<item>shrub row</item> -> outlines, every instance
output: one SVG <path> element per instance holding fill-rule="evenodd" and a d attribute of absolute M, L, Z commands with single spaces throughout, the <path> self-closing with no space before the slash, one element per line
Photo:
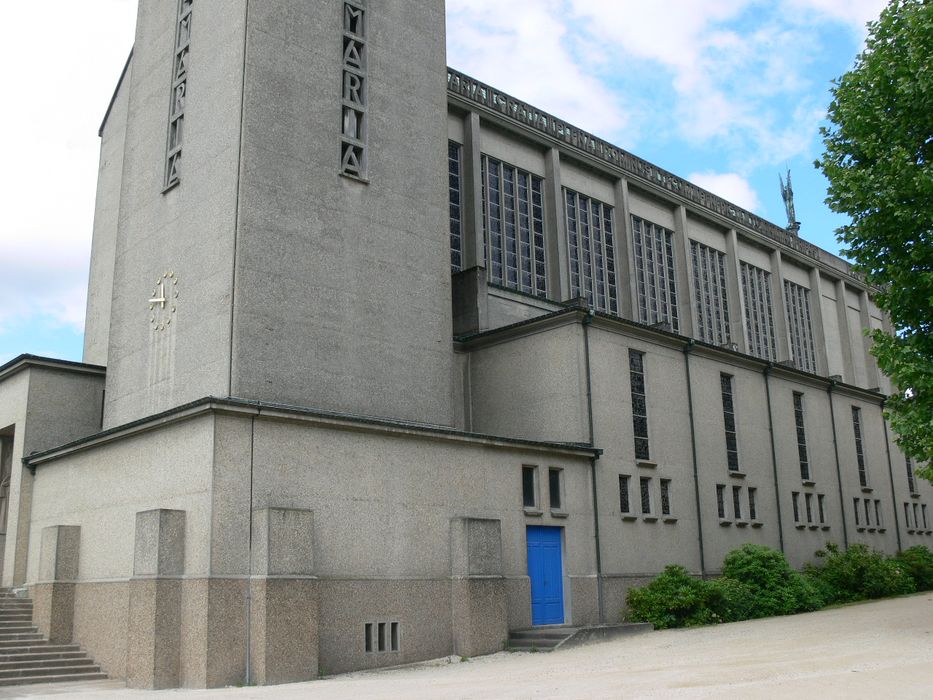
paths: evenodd
<path fill-rule="evenodd" d="M 933 589 L 933 552 L 922 546 L 916 546 L 890 557 L 857 543 L 844 552 L 832 544 L 816 553 L 819 563 L 807 565 L 802 574 L 791 568 L 783 553 L 760 545 L 747 544 L 727 554 L 723 564 L 722 577 L 712 580 L 701 580 L 690 575 L 686 568 L 671 564 L 645 587 L 630 589 L 627 598 L 628 612 L 626 619 L 653 623 L 656 629 L 693 626 L 736 621 L 817 610 L 827 605 L 904 594 Z"/>

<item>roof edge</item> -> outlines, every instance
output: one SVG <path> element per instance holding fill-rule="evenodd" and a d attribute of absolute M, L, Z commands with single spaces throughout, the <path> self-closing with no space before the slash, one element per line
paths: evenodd
<path fill-rule="evenodd" d="M 106 367 L 79 362 L 46 357 L 30 354 L 21 354 L 0 367 L 0 381 L 30 367 L 37 367 L 62 370 L 78 373 L 89 374 L 97 374 L 102 376 L 106 374 Z"/>
<path fill-rule="evenodd" d="M 118 80 L 102 121 L 98 131 L 98 137 L 102 137 L 105 128 L 116 101 L 119 92 L 128 71 L 134 52 L 135 46 L 130 51 Z"/>

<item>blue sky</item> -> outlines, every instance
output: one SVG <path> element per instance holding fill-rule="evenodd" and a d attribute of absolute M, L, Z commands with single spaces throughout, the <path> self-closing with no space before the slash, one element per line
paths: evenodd
<path fill-rule="evenodd" d="M 802 236 L 835 253 L 839 250 L 832 231 L 843 222 L 824 206 L 826 183 L 811 164 L 821 151 L 818 131 L 828 105 L 830 81 L 851 67 L 865 37 L 864 23 L 877 17 L 885 0 L 490 0 L 447 0 L 449 64 L 593 133 L 784 226 L 786 221 L 777 178 L 788 167 L 792 170 Z M 33 0 L 4 9 L 7 27 L 42 27 L 42 31 L 8 32 L 0 46 L 4 65 L 17 66 L 16 90 L 7 87 L 6 96 L 17 108 L 0 110 L 0 128 L 7 137 L 7 168 L 0 169 L 0 354 L 0 364 L 23 352 L 80 360 L 85 297 L 98 159 L 97 129 L 133 40 L 136 0 L 96 0 L 94 12 L 75 0 Z"/>

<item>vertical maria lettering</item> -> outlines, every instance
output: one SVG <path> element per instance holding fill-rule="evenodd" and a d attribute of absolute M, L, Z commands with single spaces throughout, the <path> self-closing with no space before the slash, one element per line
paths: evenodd
<path fill-rule="evenodd" d="M 168 189 L 180 182 L 182 162 L 182 147 L 184 135 L 185 110 L 187 99 L 187 85 L 193 0 L 179 0 L 173 55 L 173 69 L 164 183 L 164 187 Z"/>
<path fill-rule="evenodd" d="M 341 145 L 340 174 L 364 180 L 367 176 L 367 34 L 365 0 L 356 0 L 343 3 L 343 59 Z"/>

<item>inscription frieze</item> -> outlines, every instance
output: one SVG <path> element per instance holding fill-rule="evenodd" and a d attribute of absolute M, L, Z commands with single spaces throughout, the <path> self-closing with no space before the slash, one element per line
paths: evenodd
<path fill-rule="evenodd" d="M 670 191 L 702 207 L 742 225 L 826 265 L 847 276 L 864 283 L 863 277 L 852 271 L 848 263 L 781 228 L 683 179 L 586 132 L 453 69 L 448 69 L 448 92 L 494 111 L 614 166 L 626 173 Z"/>
<path fill-rule="evenodd" d="M 367 57 L 367 16 L 363 0 L 355 0 L 343 4 L 343 62 L 342 96 L 341 151 L 340 174 L 365 180 L 367 164 Z"/>
<path fill-rule="evenodd" d="M 180 183 L 182 160 L 182 148 L 184 136 L 185 110 L 187 99 L 187 85 L 191 32 L 192 10 L 193 0 L 179 0 L 173 55 L 173 71 L 164 183 L 165 189 Z"/>

